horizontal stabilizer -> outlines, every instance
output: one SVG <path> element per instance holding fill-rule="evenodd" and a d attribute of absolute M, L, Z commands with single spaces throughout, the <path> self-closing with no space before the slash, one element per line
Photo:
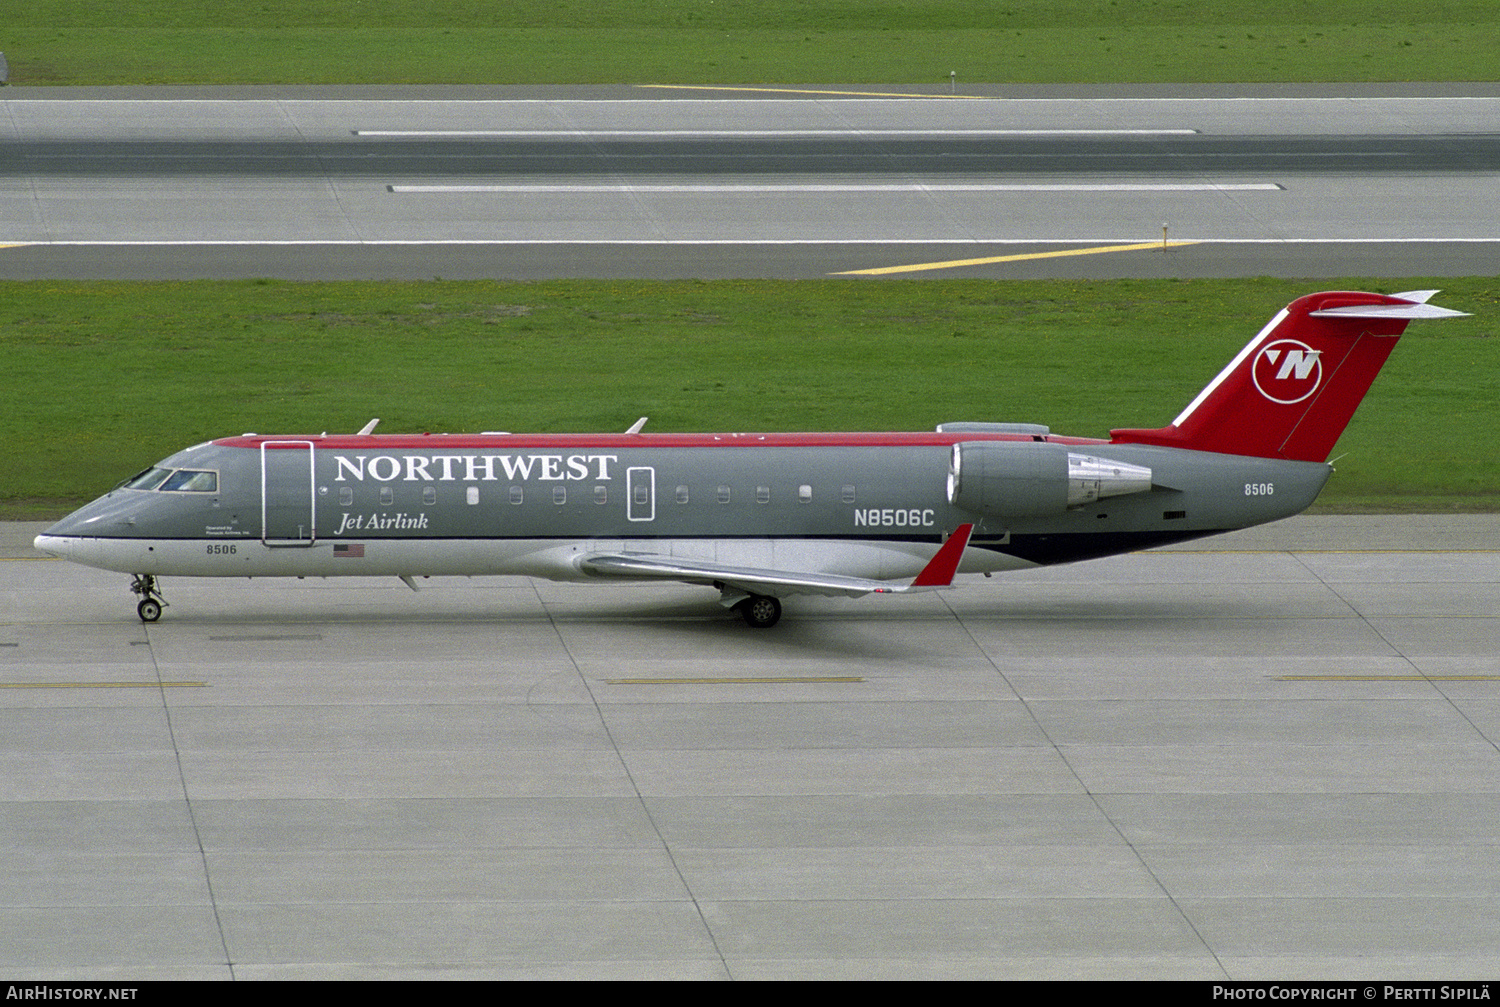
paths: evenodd
<path fill-rule="evenodd" d="M 1310 312 L 1309 317 L 1391 319 L 1429 319 L 1459 317 L 1469 317 L 1468 313 L 1448 309 L 1425 303 L 1406 304 L 1358 305 L 1329 308 Z"/>

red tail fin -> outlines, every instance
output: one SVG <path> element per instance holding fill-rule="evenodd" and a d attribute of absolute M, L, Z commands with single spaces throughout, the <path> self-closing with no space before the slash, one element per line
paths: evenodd
<path fill-rule="evenodd" d="M 1464 315 L 1425 303 L 1435 290 L 1391 295 L 1355 292 L 1324 292 L 1300 297 L 1277 315 L 1182 412 L 1169 426 L 1153 430 L 1125 429 L 1111 431 L 1113 443 L 1143 443 L 1223 453 L 1311 461 L 1325 460 L 1410 320 Z"/>

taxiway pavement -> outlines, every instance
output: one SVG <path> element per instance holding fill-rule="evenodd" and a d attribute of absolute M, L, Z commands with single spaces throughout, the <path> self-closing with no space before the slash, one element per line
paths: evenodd
<path fill-rule="evenodd" d="M 0 525 L 0 851 L 0 970 L 14 979 L 576 977 L 616 978 L 971 977 L 1485 979 L 1500 969 L 1500 518 L 1305 517 L 1191 546 L 983 580 L 932 596 L 792 601 L 778 629 L 753 632 L 692 586 L 565 586 L 519 579 L 429 581 L 415 595 L 396 581 L 168 581 L 162 622 L 137 623 L 125 577 L 38 558 L 28 546 L 39 525 Z"/>

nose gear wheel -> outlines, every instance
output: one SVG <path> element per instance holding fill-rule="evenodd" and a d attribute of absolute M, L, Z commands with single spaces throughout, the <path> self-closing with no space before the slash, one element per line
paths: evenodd
<path fill-rule="evenodd" d="M 167 604 L 160 594 L 155 576 L 148 574 L 136 574 L 131 583 L 131 591 L 142 598 L 137 606 L 138 616 L 143 623 L 153 623 L 159 620 L 163 609 Z"/>

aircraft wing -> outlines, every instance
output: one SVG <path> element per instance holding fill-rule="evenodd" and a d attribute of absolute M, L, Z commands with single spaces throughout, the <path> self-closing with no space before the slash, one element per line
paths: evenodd
<path fill-rule="evenodd" d="M 901 593 L 935 589 L 950 586 L 973 528 L 971 523 L 959 527 L 917 577 L 909 582 L 878 580 L 807 571 L 789 571 L 741 567 L 701 560 L 640 553 L 595 554 L 582 559 L 580 568 L 591 575 L 641 579 L 662 579 L 717 586 L 750 595 L 780 596 L 799 594 L 857 597 L 871 593 Z"/>

